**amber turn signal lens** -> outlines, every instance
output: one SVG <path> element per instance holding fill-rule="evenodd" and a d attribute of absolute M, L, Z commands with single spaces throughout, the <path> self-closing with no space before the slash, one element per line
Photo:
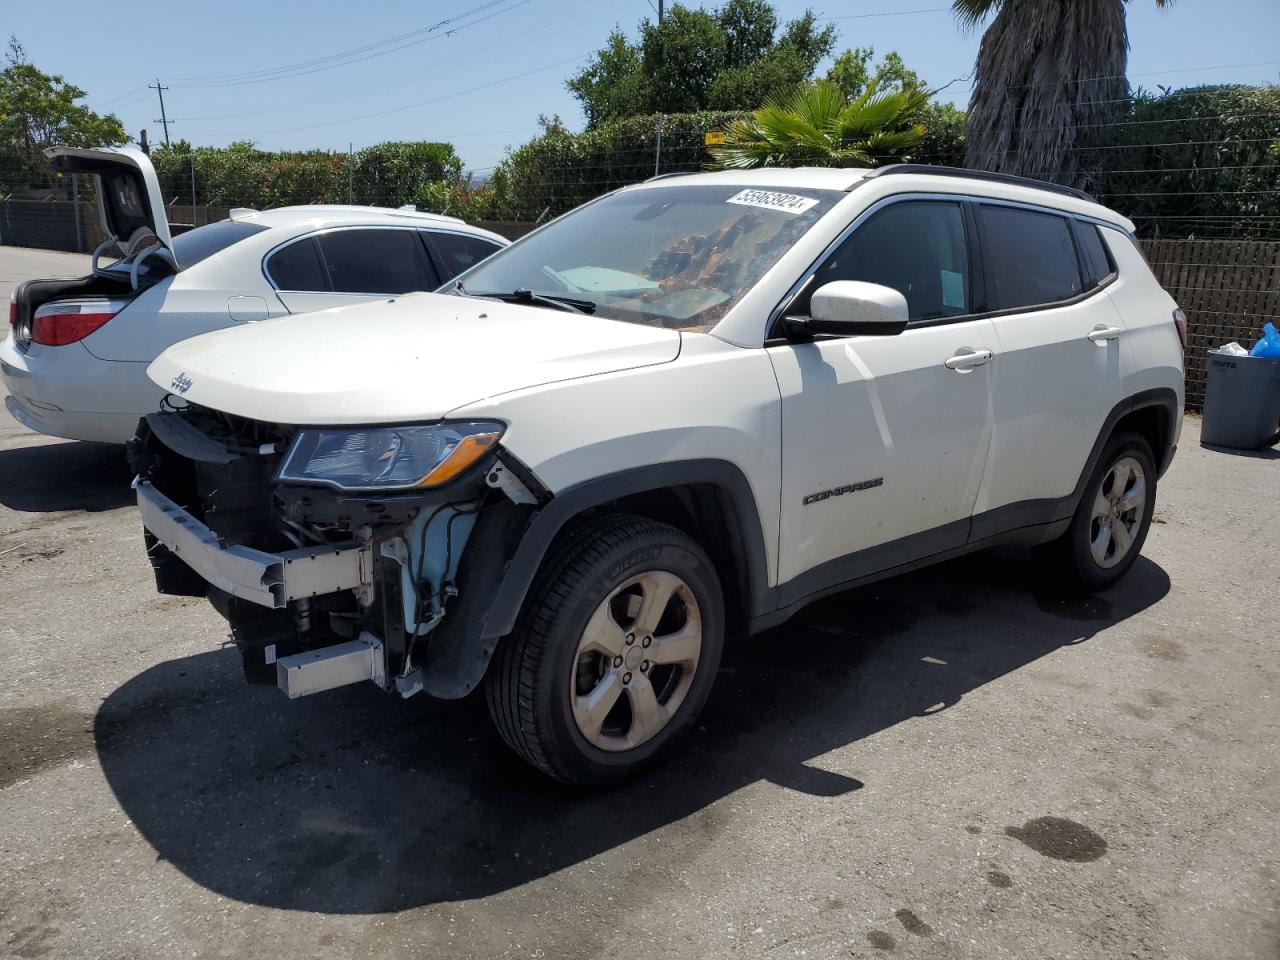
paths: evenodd
<path fill-rule="evenodd" d="M 417 485 L 421 488 L 434 487 L 450 481 L 464 472 L 484 456 L 498 441 L 502 434 L 495 432 L 474 434 L 463 437 L 451 453 L 438 465 L 429 472 Z"/>

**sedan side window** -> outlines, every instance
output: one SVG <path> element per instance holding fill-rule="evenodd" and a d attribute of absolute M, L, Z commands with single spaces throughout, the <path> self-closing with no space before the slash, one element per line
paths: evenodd
<path fill-rule="evenodd" d="M 1044 305 L 1072 298 L 1083 290 L 1080 268 L 1069 223 L 1065 217 L 1013 207 L 982 205 L 978 211 L 985 253 L 988 261 L 988 276 L 993 280 L 992 307 L 997 310 Z"/>
<path fill-rule="evenodd" d="M 320 234 L 319 243 L 324 263 L 333 291 L 337 293 L 370 294 L 400 294 L 415 291 L 430 291 L 437 286 L 422 243 L 414 229 L 345 229 Z"/>
<path fill-rule="evenodd" d="M 490 256 L 502 247 L 479 237 L 433 231 L 429 234 L 444 267 L 444 283 Z"/>
<path fill-rule="evenodd" d="M 858 280 L 884 285 L 900 291 L 907 300 L 910 320 L 928 320 L 963 315 L 971 312 L 969 282 L 969 259 L 961 204 L 945 201 L 902 201 L 886 207 L 857 228 L 818 270 L 810 291 L 835 280 Z"/>
<path fill-rule="evenodd" d="M 276 289 L 285 291 L 328 292 L 329 288 L 314 238 L 306 238 L 283 247 L 274 252 L 266 261 L 266 271 Z"/>

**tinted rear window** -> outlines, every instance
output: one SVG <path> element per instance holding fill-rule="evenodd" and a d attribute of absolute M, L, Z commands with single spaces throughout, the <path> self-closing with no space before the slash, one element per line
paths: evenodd
<path fill-rule="evenodd" d="M 991 298 L 995 309 L 1007 309 L 1045 304 L 1072 298 L 1082 291 L 1082 279 L 1069 223 L 1064 217 L 1011 207 L 981 205 L 980 212 L 984 243 L 994 287 Z"/>
<path fill-rule="evenodd" d="M 185 270 L 253 235 L 265 231 L 267 227 L 251 223 L 223 220 L 174 235 L 172 241 L 174 254 L 180 267 Z M 171 269 L 154 258 L 150 258 L 139 267 L 140 276 L 146 276 L 159 267 L 164 273 L 172 273 Z M 129 272 L 129 261 L 121 261 L 108 268 Z"/>
<path fill-rule="evenodd" d="M 267 227 L 251 223 L 224 220 L 182 233 L 172 238 L 176 259 L 183 269 L 190 267 L 250 236 L 265 231 Z"/>

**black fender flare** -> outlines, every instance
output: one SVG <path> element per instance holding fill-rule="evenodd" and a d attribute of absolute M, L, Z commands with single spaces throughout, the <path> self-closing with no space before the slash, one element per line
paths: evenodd
<path fill-rule="evenodd" d="M 1171 387 L 1148 389 L 1127 397 L 1115 406 L 1104 421 L 1086 464 L 1070 497 L 1070 510 L 1067 515 L 1073 515 L 1086 486 L 1096 467 L 1104 448 L 1122 419 L 1138 410 L 1155 407 L 1164 409 L 1168 420 L 1168 433 L 1164 450 L 1152 450 L 1156 461 L 1157 475 L 1162 476 L 1170 464 L 1176 447 L 1173 442 L 1177 423 L 1182 414 L 1178 407 L 1177 394 Z"/>
<path fill-rule="evenodd" d="M 744 583 L 749 617 L 765 613 L 774 596 L 769 586 L 765 536 L 751 484 L 738 466 L 723 459 L 693 459 L 640 466 L 588 480 L 562 490 L 536 510 L 507 503 L 479 518 L 458 573 L 459 596 L 438 628 L 431 633 L 423 671 L 424 689 L 434 696 L 451 699 L 466 696 L 481 680 L 499 640 L 513 630 L 535 576 L 556 537 L 568 523 L 586 511 L 630 495 L 694 484 L 714 486 L 728 498 L 745 576 Z"/>

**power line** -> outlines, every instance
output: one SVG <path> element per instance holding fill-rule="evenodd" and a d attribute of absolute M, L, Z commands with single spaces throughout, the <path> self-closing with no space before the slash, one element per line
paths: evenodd
<path fill-rule="evenodd" d="M 464 28 L 507 13 L 532 1 L 530 0 L 489 0 L 479 6 L 421 29 L 356 48 L 308 61 L 239 74 L 173 81 L 176 85 L 186 87 L 217 87 L 249 85 L 304 76 L 330 69 L 351 65 L 411 47 L 433 39 L 449 36 Z M 452 29 L 440 32 L 442 28 L 451 25 Z M 472 18 L 467 24 L 458 22 Z M 476 16 L 486 11 L 491 11 L 482 16 Z"/>
<path fill-rule="evenodd" d="M 630 4 L 631 0 L 624 0 L 608 5 L 602 5 L 591 0 L 586 1 L 559 14 L 546 19 L 533 29 L 511 31 L 497 36 L 485 43 L 432 60 L 428 69 L 417 69 L 385 77 L 369 84 L 345 89 L 337 95 L 323 98 L 326 104 L 354 98 L 373 90 L 385 90 L 388 85 L 404 80 L 429 77 L 454 64 L 474 62 L 475 57 L 491 58 L 500 53 L 507 53 L 541 42 L 538 38 L 547 33 L 557 33 L 562 23 L 581 18 L 581 11 L 587 9 L 595 13 L 609 14 L 614 10 Z M 182 118 L 184 122 L 198 122 L 240 118 L 287 111 L 295 107 L 315 106 L 318 97 L 314 94 L 306 98 L 249 111 Z M 517 42 L 508 44 L 509 39 Z"/>
<path fill-rule="evenodd" d="M 828 17 L 819 18 L 823 21 L 865 19 L 938 13 L 943 12 L 953 12 L 951 7 L 938 7 L 901 11 L 886 11 Z"/>
<path fill-rule="evenodd" d="M 338 125 L 392 114 L 415 108 L 440 102 L 482 90 L 539 73 L 570 63 L 582 60 L 587 54 L 580 54 L 530 70 L 509 76 L 460 91 L 399 106 L 380 111 L 311 124 L 260 131 L 251 131 L 248 135 L 265 135 L 298 131 Z"/>

